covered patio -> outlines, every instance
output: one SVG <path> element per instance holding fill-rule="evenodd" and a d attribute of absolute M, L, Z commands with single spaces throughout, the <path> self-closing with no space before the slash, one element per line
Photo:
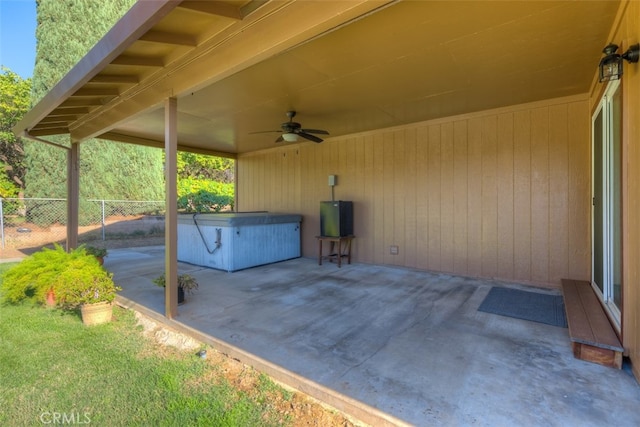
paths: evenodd
<path fill-rule="evenodd" d="M 178 271 L 195 276 L 201 287 L 180 309 L 180 315 L 174 319 L 165 318 L 164 291 L 152 283 L 164 266 L 164 246 L 112 250 L 104 263 L 122 289 L 120 303 L 190 335 L 239 360 L 370 425 L 522 425 L 537 426 L 640 425 L 640 389 L 629 369 L 617 370 L 574 359 L 565 328 L 477 311 L 491 287 L 505 287 L 553 294 L 558 291 L 517 284 L 426 272 L 408 268 L 361 264 L 319 266 L 313 258 L 301 258 L 231 273 L 180 263 Z"/>

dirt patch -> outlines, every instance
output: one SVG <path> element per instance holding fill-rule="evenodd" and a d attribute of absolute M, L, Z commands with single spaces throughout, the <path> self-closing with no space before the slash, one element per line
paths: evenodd
<path fill-rule="evenodd" d="M 261 393 L 268 397 L 269 403 L 279 415 L 282 422 L 293 426 L 356 427 L 365 425 L 348 418 L 342 414 L 297 391 L 290 390 L 285 387 L 275 384 L 270 378 L 247 365 L 199 342 L 186 335 L 166 327 L 141 314 L 136 312 L 136 318 L 145 335 L 152 338 L 162 347 L 173 347 L 182 351 L 193 352 L 194 356 L 203 348 L 206 352 L 206 362 L 213 368 L 208 371 L 208 375 L 199 378 L 198 382 L 217 383 L 222 378 L 239 390 L 251 396 Z"/>

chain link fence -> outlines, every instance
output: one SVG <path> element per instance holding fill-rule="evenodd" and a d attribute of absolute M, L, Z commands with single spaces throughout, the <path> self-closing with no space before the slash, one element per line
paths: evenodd
<path fill-rule="evenodd" d="M 99 240 L 124 239 L 142 239 L 146 237 L 164 237 L 164 219 L 165 201 L 93 200 L 80 200 L 79 205 L 79 242 L 84 243 Z M 66 244 L 67 199 L 23 198 L 0 198 L 0 230 L 1 248 L 20 249 L 34 248 L 53 243 Z"/>

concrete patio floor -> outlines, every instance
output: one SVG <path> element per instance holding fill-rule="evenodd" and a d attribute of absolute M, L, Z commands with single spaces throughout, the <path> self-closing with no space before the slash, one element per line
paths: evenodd
<path fill-rule="evenodd" d="M 302 258 L 231 273 L 180 263 L 179 273 L 189 273 L 198 279 L 201 288 L 178 308 L 179 316 L 168 323 L 268 374 L 371 425 L 408 424 L 422 426 L 568 426 L 640 426 L 640 387 L 628 369 L 616 370 L 573 358 L 567 329 L 476 311 L 492 286 L 507 286 L 532 290 L 527 286 L 429 273 L 408 269 L 359 264 L 344 265 L 340 269 L 330 262 L 318 267 L 316 260 Z M 104 265 L 123 289 L 121 303 L 161 319 L 164 312 L 164 291 L 151 283 L 164 269 L 164 247 L 150 247 L 110 250 Z M 532 288 L 538 291 L 557 294 L 557 291 Z"/>

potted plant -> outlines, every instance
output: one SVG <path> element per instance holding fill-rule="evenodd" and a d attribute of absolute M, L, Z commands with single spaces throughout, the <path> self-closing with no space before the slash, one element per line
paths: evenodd
<path fill-rule="evenodd" d="M 192 276 L 188 274 L 178 274 L 178 304 L 184 303 L 185 299 L 185 293 L 190 295 L 197 290 L 199 285 L 196 279 Z M 162 275 L 152 280 L 156 285 L 160 287 L 165 288 L 166 284 L 166 278 L 164 272 Z"/>
<path fill-rule="evenodd" d="M 107 255 L 108 252 L 106 248 L 97 247 L 93 246 L 81 246 L 85 249 L 86 253 L 95 256 L 100 264 L 101 265 L 103 265 L 104 261 L 104 259 Z"/>
<path fill-rule="evenodd" d="M 103 269 L 95 257 L 86 253 L 83 248 L 75 249 L 80 255 L 69 260 L 66 267 L 58 276 L 53 283 L 59 305 L 66 309 L 75 309 L 79 307 L 84 325 L 94 325 L 111 321 L 113 302 L 120 287 L 116 286 L 112 279 L 112 274 Z"/>

